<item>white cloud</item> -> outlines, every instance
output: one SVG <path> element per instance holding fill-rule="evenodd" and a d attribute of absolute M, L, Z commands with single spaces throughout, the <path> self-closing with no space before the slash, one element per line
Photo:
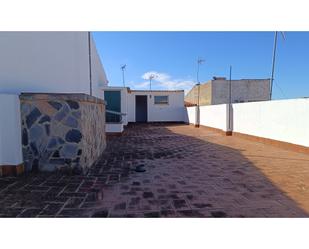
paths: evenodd
<path fill-rule="evenodd" d="M 147 80 L 139 83 L 133 84 L 135 88 L 140 89 L 149 89 L 149 78 L 152 74 L 156 76 L 152 81 L 152 89 L 165 90 L 185 90 L 186 94 L 195 84 L 196 83 L 192 80 L 176 79 L 172 78 L 169 74 L 165 73 L 162 73 L 154 71 L 150 71 L 145 73 L 141 76 L 142 79 Z"/>
<path fill-rule="evenodd" d="M 144 89 L 149 88 L 149 82 L 147 81 L 145 82 L 143 82 L 135 84 L 133 82 L 134 87 L 138 89 Z"/>

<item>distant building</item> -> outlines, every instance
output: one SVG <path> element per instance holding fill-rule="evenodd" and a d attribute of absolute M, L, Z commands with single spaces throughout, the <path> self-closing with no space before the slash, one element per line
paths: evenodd
<path fill-rule="evenodd" d="M 184 98 L 184 90 L 175 90 L 171 91 L 167 90 L 132 90 L 126 87 L 104 87 L 104 98 L 107 104 L 106 109 L 106 132 L 111 133 L 121 133 L 126 125 L 130 122 L 138 122 L 142 123 L 153 122 L 183 122 L 185 117 Z"/>
<path fill-rule="evenodd" d="M 270 79 L 241 79 L 239 80 L 231 80 L 231 97 L 232 103 L 250 102 L 259 101 L 265 101 L 270 99 Z M 200 105 L 212 105 L 228 103 L 229 101 L 229 85 L 230 81 L 223 77 L 212 77 L 214 78 L 206 83 L 200 85 L 200 94 L 199 101 Z M 189 92 L 185 97 L 185 101 L 186 105 L 192 105 L 197 104 L 198 100 L 198 87 L 196 84 Z"/>

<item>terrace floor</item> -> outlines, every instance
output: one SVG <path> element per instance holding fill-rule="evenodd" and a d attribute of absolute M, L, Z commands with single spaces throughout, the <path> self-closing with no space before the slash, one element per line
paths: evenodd
<path fill-rule="evenodd" d="M 0 178 L 0 217 L 7 217 L 309 217 L 309 155 L 289 151 L 236 137 L 227 137 L 209 130 L 181 124 L 144 124 L 142 125 L 129 125 L 122 136 L 109 137 L 107 148 L 98 162 L 87 175 L 64 175 L 59 173 L 47 174 L 32 174 L 19 177 Z M 144 165 L 146 172 L 134 172 L 137 165 Z"/>

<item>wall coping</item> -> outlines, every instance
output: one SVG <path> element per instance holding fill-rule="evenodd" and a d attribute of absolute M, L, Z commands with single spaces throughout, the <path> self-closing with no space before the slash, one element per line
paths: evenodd
<path fill-rule="evenodd" d="M 71 100 L 81 102 L 86 102 L 100 104 L 106 105 L 105 101 L 99 98 L 82 93 L 36 93 L 28 92 L 26 93 L 21 93 L 20 96 L 20 100 L 32 101 L 35 100 L 48 100 L 46 101 L 53 100 L 62 100 L 66 101 L 67 100 Z"/>

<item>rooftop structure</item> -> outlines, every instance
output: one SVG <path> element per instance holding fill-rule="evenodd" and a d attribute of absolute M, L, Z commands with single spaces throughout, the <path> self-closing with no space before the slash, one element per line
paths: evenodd
<path fill-rule="evenodd" d="M 270 99 L 269 79 L 241 79 L 239 80 L 231 80 L 231 99 L 232 103 L 250 102 L 259 101 L 265 101 Z M 200 85 L 199 105 L 212 105 L 229 103 L 229 87 L 230 81 L 223 77 L 213 77 L 213 79 L 207 82 Z M 189 92 L 185 97 L 186 103 L 190 105 L 198 104 L 198 85 L 195 85 Z"/>

